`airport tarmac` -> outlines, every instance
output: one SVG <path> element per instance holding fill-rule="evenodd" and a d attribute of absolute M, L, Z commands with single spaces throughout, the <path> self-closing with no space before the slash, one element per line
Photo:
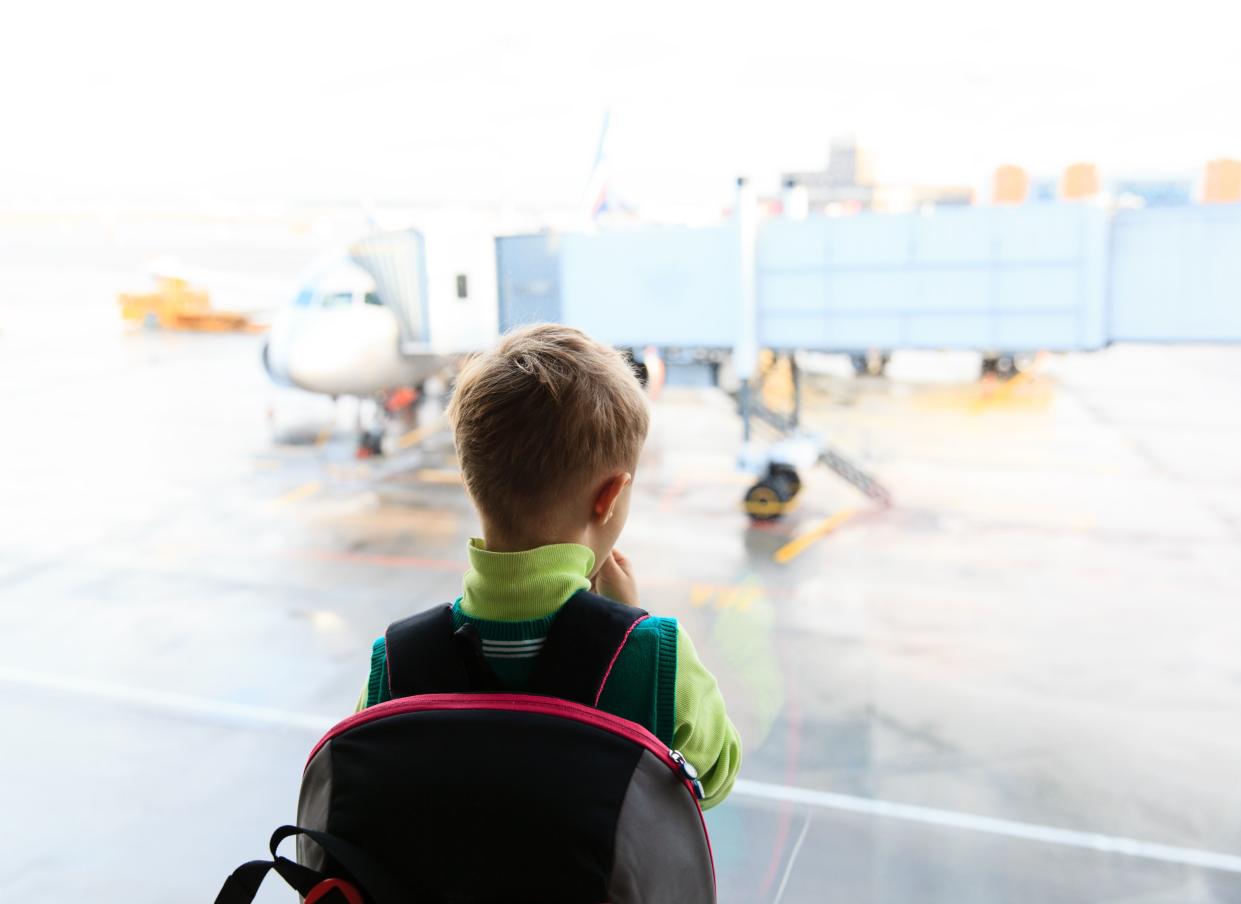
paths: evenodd
<path fill-rule="evenodd" d="M 635 563 L 645 606 L 682 620 L 721 684 L 746 746 L 742 780 L 730 801 L 709 813 L 722 902 L 1227 902 L 1241 899 L 1241 355 L 1234 348 L 1116 348 L 1094 355 L 1049 358 L 1015 387 L 977 384 L 969 364 L 945 355 L 899 355 L 886 381 L 819 374 L 808 386 L 806 422 L 885 481 L 897 504 L 881 512 L 827 470 L 810 471 L 799 510 L 775 527 L 752 529 L 738 506 L 747 479 L 733 468 L 741 427 L 728 399 L 712 390 L 670 388 L 659 401 L 622 547 Z M 442 433 L 393 461 L 356 462 L 343 432 L 302 447 L 273 444 L 265 415 L 268 404 L 318 407 L 272 390 L 259 366 L 260 337 L 121 332 L 110 312 L 56 331 L 52 312 L 0 332 L 0 393 L 5 409 L 0 495 L 0 713 L 8 727 L 0 758 L 0 901 L 207 901 L 236 864 L 263 855 L 269 830 L 292 819 L 303 758 L 322 730 L 351 710 L 366 673 L 370 642 L 395 617 L 455 597 L 475 524 Z M 833 528 L 782 565 L 774 553 L 832 518 Z M 259 900 L 289 900 L 273 882 Z"/>

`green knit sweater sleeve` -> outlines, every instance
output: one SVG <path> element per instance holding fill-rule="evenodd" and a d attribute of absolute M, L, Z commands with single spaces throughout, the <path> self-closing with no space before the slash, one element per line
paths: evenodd
<path fill-rule="evenodd" d="M 702 664 L 688 635 L 678 625 L 674 745 L 697 770 L 705 792 L 702 808 L 707 809 L 722 802 L 732 789 L 741 763 L 741 747 L 739 734 L 727 715 L 724 701 L 715 678 Z"/>

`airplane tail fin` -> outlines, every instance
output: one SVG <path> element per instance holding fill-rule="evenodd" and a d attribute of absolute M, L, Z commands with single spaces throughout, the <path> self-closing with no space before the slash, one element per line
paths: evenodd
<path fill-rule="evenodd" d="M 586 188 L 583 204 L 585 217 L 588 222 L 594 222 L 609 206 L 609 171 L 607 152 L 607 143 L 610 125 L 611 109 L 605 110 L 596 153 Z"/>

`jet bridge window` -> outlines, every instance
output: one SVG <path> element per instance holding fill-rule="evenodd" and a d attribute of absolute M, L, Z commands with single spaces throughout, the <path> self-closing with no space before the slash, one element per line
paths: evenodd
<path fill-rule="evenodd" d="M 464 300 L 468 298 L 468 283 L 466 274 L 458 274 L 456 277 L 456 297 L 460 300 Z"/>

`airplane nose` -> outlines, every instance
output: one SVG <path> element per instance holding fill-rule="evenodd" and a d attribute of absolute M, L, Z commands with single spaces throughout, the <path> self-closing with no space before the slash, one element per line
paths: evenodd
<path fill-rule="evenodd" d="M 276 366 L 271 351 L 271 340 L 265 340 L 262 346 L 261 353 L 261 357 L 263 368 L 271 379 L 278 384 L 287 385 L 291 383 L 287 371 L 283 368 Z"/>

